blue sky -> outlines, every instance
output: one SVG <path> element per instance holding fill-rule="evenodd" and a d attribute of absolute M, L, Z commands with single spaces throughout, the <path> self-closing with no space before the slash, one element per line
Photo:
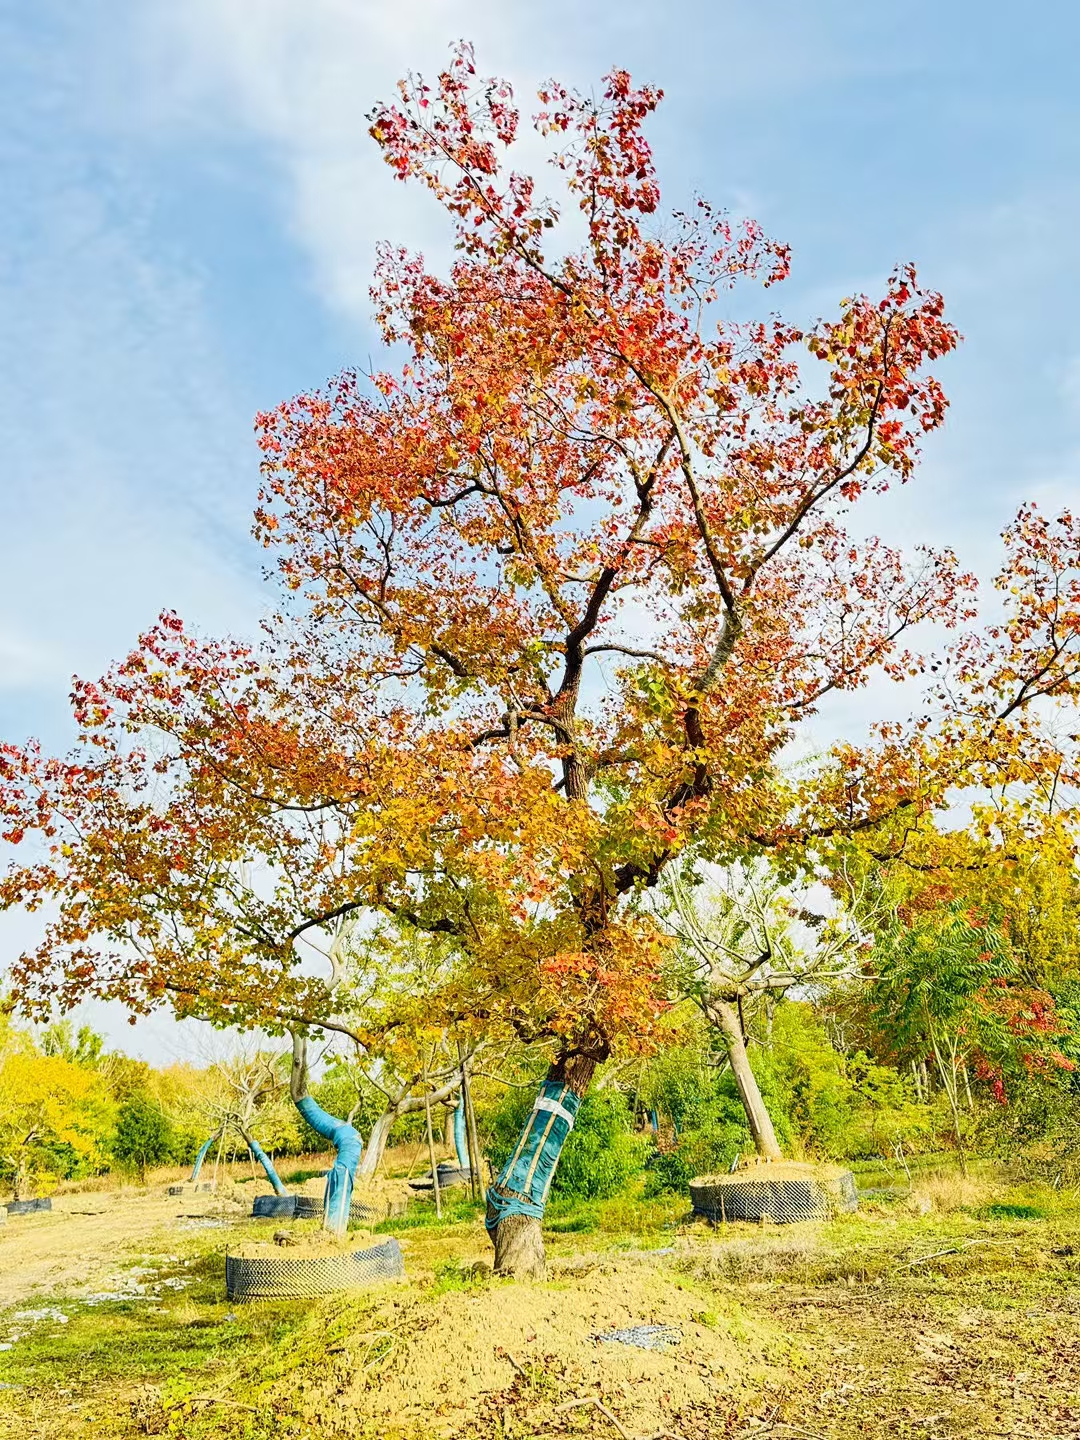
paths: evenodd
<path fill-rule="evenodd" d="M 509 75 L 525 103 L 548 74 L 588 87 L 613 63 L 663 86 L 668 96 L 653 131 L 667 197 L 677 203 L 696 189 L 758 219 L 794 247 L 793 281 L 768 297 L 794 319 L 812 319 L 854 289 L 875 288 L 896 261 L 912 259 L 945 297 L 967 341 L 941 371 L 954 406 L 912 491 L 884 503 L 874 521 L 887 534 L 952 543 L 983 574 L 994 566 L 996 534 L 1022 499 L 1080 502 L 1080 82 L 1080 11 L 1077 6 L 781 0 L 554 3 L 332 0 L 44 0 L 0 0 L 0 514 L 0 736 L 64 745 L 69 675 L 98 673 L 166 605 L 206 630 L 250 632 L 261 612 L 260 557 L 246 533 L 258 475 L 252 414 L 372 353 L 366 294 L 374 242 L 382 237 L 445 254 L 445 233 L 427 199 L 396 185 L 367 136 L 364 114 L 406 68 L 434 71 L 457 36 L 475 40 L 480 68 Z"/>

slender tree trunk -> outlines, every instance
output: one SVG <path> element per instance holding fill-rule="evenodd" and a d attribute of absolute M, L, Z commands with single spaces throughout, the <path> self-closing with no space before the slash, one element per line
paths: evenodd
<path fill-rule="evenodd" d="M 459 1096 L 458 1102 L 453 1112 L 452 1125 L 453 1144 L 459 1169 L 466 1172 L 469 1168 L 468 1144 L 466 1134 L 464 1091 Z"/>
<path fill-rule="evenodd" d="M 466 1130 L 468 1143 L 470 1186 L 473 1198 L 482 1202 L 486 1202 L 486 1193 L 482 1171 L 482 1159 L 479 1144 L 475 1113 L 468 1074 L 467 1061 L 463 1059 L 461 1070 L 461 1081 L 462 1093 L 465 1105 Z"/>
<path fill-rule="evenodd" d="M 416 1096 L 409 1093 L 414 1081 L 408 1082 L 378 1118 L 372 1128 L 367 1146 L 357 1172 L 364 1179 L 374 1175 L 382 1161 L 387 1142 L 394 1123 L 400 1116 L 424 1109 L 426 1102 L 435 1105 L 442 1104 L 453 1095 L 458 1088 L 457 1072 L 453 1072 L 455 1077 L 435 1091 Z"/>
<path fill-rule="evenodd" d="M 425 1094 L 425 1115 L 428 1150 L 431 1169 L 433 1192 L 437 1217 L 441 1218 L 442 1213 L 441 1196 L 433 1133 L 430 1103 L 429 1097 Z"/>
<path fill-rule="evenodd" d="M 962 1132 L 958 1093 L 959 1083 L 957 1057 L 954 1043 L 949 1042 L 949 1054 L 947 1058 L 943 1054 L 935 1034 L 931 1030 L 931 1039 L 939 1076 L 949 1102 L 961 1171 L 963 1175 L 967 1176 L 967 1164 Z"/>
<path fill-rule="evenodd" d="M 275 1167 L 258 1142 L 246 1127 L 238 1122 L 237 1127 L 251 1154 L 261 1165 L 276 1195 L 283 1195 L 287 1193 L 284 1185 L 277 1173 Z"/>
<path fill-rule="evenodd" d="M 970 1083 L 970 1077 L 967 1065 L 963 1063 L 962 1068 L 962 1073 L 968 1110 L 974 1111 L 975 1105 Z"/>
<path fill-rule="evenodd" d="M 496 1273 L 511 1274 L 521 1278 L 543 1278 L 546 1269 L 541 1221 L 560 1153 L 600 1059 L 594 1055 L 572 1054 L 559 1057 L 551 1067 L 515 1148 L 495 1184 L 488 1188 L 486 1225 L 494 1246 Z"/>
<path fill-rule="evenodd" d="M 375 1121 L 370 1132 L 367 1144 L 357 1171 L 358 1177 L 366 1179 L 373 1177 L 381 1164 L 390 1132 L 397 1115 L 393 1107 L 388 1107 Z"/>
<path fill-rule="evenodd" d="M 197 1182 L 206 1156 L 213 1144 L 218 1132 L 214 1132 L 204 1143 L 198 1152 L 194 1162 L 193 1168 L 190 1179 L 190 1183 Z"/>
<path fill-rule="evenodd" d="M 749 1061 L 737 1010 L 731 1003 L 723 1001 L 710 1001 L 708 1012 L 720 1029 L 725 1042 L 732 1070 L 758 1156 L 771 1160 L 781 1159 L 782 1155 L 771 1119 Z"/>

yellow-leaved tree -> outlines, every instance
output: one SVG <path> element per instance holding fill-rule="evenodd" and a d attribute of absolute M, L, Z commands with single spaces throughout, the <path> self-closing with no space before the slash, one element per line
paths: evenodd
<path fill-rule="evenodd" d="M 105 1146 L 114 1122 L 114 1104 L 101 1074 L 58 1055 L 44 1054 L 35 1044 L 31 1035 L 0 1015 L 0 1183 L 12 1188 L 14 1199 L 24 1198 L 31 1189 L 51 1190 L 59 1177 L 76 1167 L 91 1169 L 105 1160 Z"/>

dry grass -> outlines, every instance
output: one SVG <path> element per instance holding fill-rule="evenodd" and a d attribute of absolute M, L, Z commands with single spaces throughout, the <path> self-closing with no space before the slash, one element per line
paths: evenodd
<path fill-rule="evenodd" d="M 918 1214 L 948 1214 L 967 1209 L 976 1209 L 988 1203 L 1000 1187 L 992 1179 L 975 1173 L 963 1174 L 957 1170 L 943 1170 L 917 1175 L 908 1198 L 908 1208 Z"/>

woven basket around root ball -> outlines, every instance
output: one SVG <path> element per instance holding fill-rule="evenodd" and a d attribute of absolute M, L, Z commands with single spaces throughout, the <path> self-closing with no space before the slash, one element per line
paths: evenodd
<path fill-rule="evenodd" d="M 52 1210 L 52 1200 L 46 1196 L 34 1199 L 22 1200 L 14 1200 L 7 1202 L 7 1214 L 12 1215 L 34 1213 Z"/>
<path fill-rule="evenodd" d="M 817 1174 L 808 1166 L 790 1167 L 796 1173 L 782 1173 L 790 1168 L 778 1166 L 775 1176 L 768 1173 L 773 1167 L 761 1166 L 750 1172 L 745 1171 L 727 1175 L 700 1177 L 690 1182 L 690 1193 L 694 1211 L 715 1221 L 770 1221 L 781 1224 L 826 1218 L 855 1210 L 858 1202 L 854 1179 L 850 1171 L 824 1169 Z"/>
<path fill-rule="evenodd" d="M 298 1199 L 295 1195 L 278 1195 L 258 1195 L 253 1199 L 252 1216 L 258 1218 L 294 1218 Z"/>
<path fill-rule="evenodd" d="M 389 1215 L 389 1207 L 385 1205 L 371 1205 L 353 1200 L 350 1206 L 350 1220 L 362 1224 L 371 1224 L 380 1222 Z M 325 1215 L 325 1206 L 322 1198 L 300 1195 L 295 1198 L 294 1219 L 316 1219 L 321 1221 Z"/>
<path fill-rule="evenodd" d="M 229 1301 L 283 1298 L 305 1298 L 365 1287 L 382 1280 L 404 1277 L 403 1256 L 397 1240 L 393 1238 L 376 1247 L 321 1256 L 270 1255 L 251 1258 L 226 1254 L 226 1289 Z"/>

